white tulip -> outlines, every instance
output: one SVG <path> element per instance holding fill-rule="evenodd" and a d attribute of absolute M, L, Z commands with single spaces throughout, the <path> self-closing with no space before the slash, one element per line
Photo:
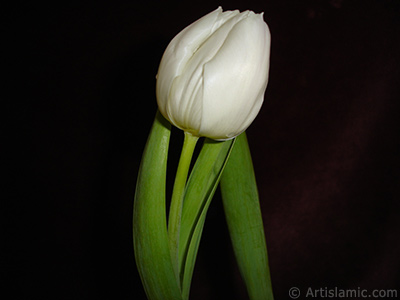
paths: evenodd
<path fill-rule="evenodd" d="M 236 10 L 223 12 L 221 6 L 182 30 L 170 43 L 165 51 L 160 64 L 157 76 L 156 91 L 158 106 L 162 115 L 177 127 L 196 136 L 203 136 L 218 140 L 225 140 L 233 138 L 245 131 L 258 114 L 263 102 L 268 79 L 270 48 L 270 33 L 267 25 L 263 19 L 263 14 L 256 14 L 251 11 L 240 12 Z"/>

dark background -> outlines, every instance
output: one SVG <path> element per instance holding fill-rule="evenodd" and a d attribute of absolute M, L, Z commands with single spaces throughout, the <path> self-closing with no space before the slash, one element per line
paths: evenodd
<path fill-rule="evenodd" d="M 4 146 L 11 151 L 3 158 L 12 167 L 6 170 L 6 191 L 2 200 L 6 215 L 2 272 L 8 279 L 9 299 L 146 299 L 134 263 L 131 230 L 133 197 L 140 158 L 156 111 L 155 76 L 162 53 L 170 40 L 185 26 L 221 5 L 225 10 L 246 9 L 263 12 L 272 34 L 270 80 L 262 110 L 248 131 L 258 184 L 268 246 L 272 280 L 276 299 L 289 299 L 288 292 L 291 287 L 300 287 L 303 299 L 308 288 L 372 289 L 400 289 L 399 157 L 400 61 L 400 19 L 399 2 L 395 0 L 369 1 L 328 0 L 302 1 L 286 0 L 250 1 L 153 1 L 113 3 L 67 4 L 26 4 L 5 10 L 5 48 L 12 50 L 2 58 L 11 66 L 3 83 L 12 90 L 4 99 L 5 111 L 11 118 L 2 129 L 9 138 Z M 191 299 L 247 299 L 236 267 L 219 197 L 216 197 L 210 209 L 194 275 Z M 173 147 L 177 157 L 182 134 L 174 129 Z"/>

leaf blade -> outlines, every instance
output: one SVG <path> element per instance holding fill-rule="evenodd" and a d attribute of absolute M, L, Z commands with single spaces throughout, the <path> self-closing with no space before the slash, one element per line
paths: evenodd
<path fill-rule="evenodd" d="M 256 181 L 249 147 L 245 132 L 236 138 L 236 142 L 221 178 L 221 189 L 223 204 L 229 231 L 239 269 L 246 286 L 250 299 L 255 300 L 264 299 L 269 300 L 273 300 L 272 288 L 269 269 L 266 243 Z"/>
<path fill-rule="evenodd" d="M 149 300 L 176 299 L 181 299 L 181 292 L 178 279 L 173 269 L 168 243 L 167 223 L 166 219 L 165 196 L 166 171 L 170 133 L 170 125 L 158 111 L 143 154 L 139 171 L 135 194 L 133 216 L 133 239 L 136 264 L 147 296 Z"/>
<path fill-rule="evenodd" d="M 184 299 L 188 299 L 191 281 L 197 254 L 208 208 L 218 185 L 221 175 L 228 159 L 234 143 L 234 140 L 222 142 L 218 142 L 206 139 L 189 179 L 187 185 L 183 207 L 181 229 L 180 243 L 179 248 L 180 248 L 179 259 L 181 268 L 182 294 Z"/>

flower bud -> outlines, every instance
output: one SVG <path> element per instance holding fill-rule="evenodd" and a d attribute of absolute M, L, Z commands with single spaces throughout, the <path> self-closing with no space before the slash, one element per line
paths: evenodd
<path fill-rule="evenodd" d="M 157 76 L 156 91 L 158 106 L 161 113 L 175 126 L 196 136 L 203 136 L 218 140 L 225 140 L 233 138 L 245 131 L 257 115 L 262 105 L 268 80 L 270 45 L 270 33 L 262 14 L 256 14 L 251 11 L 240 12 L 236 10 L 223 12 L 221 6 L 182 30 L 170 43 L 165 51 L 160 64 Z"/>

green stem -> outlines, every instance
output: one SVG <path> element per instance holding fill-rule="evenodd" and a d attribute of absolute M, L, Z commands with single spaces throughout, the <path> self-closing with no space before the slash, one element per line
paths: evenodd
<path fill-rule="evenodd" d="M 198 140 L 198 137 L 194 136 L 190 133 L 184 131 L 184 141 L 176 175 L 172 195 L 168 223 L 169 245 L 171 254 L 172 262 L 177 278 L 179 278 L 179 267 L 178 250 L 180 229 L 182 209 L 183 202 L 186 183 L 191 161 L 196 144 Z"/>

